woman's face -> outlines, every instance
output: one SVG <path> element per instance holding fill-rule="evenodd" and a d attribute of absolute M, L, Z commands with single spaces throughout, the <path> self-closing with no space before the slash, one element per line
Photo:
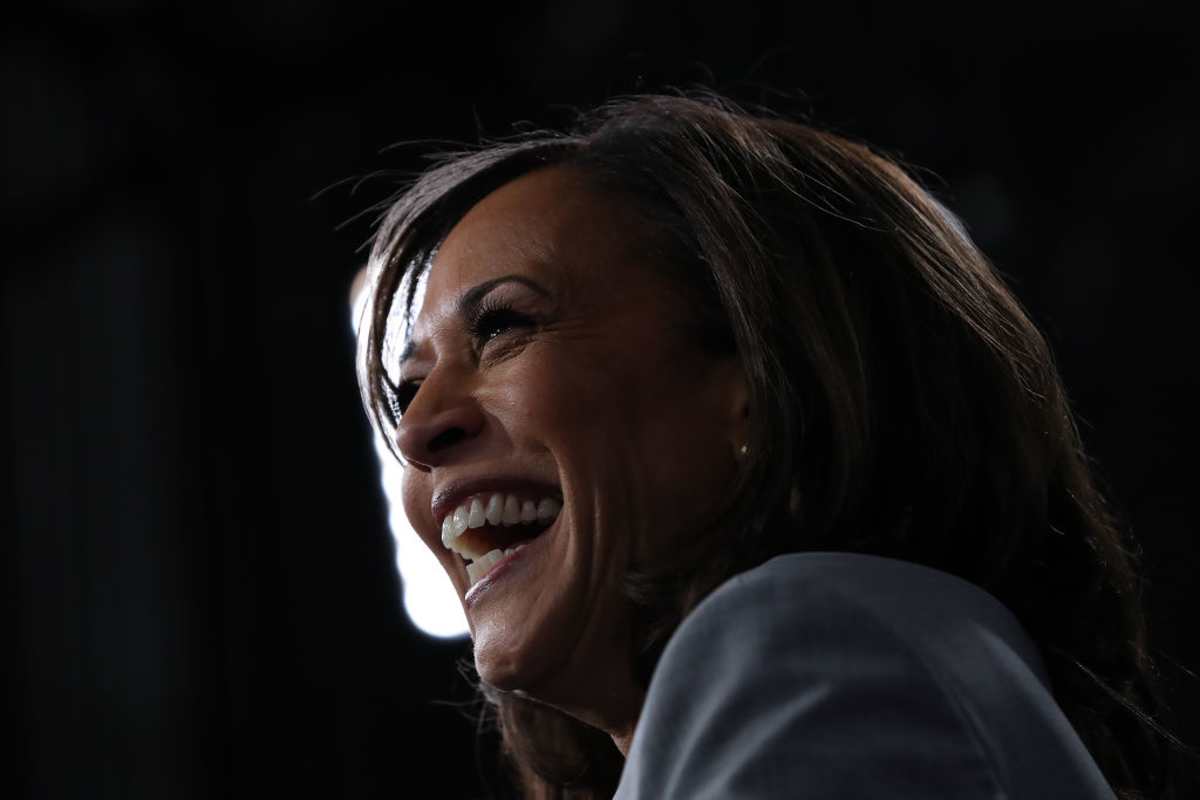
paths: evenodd
<path fill-rule="evenodd" d="M 397 431 L 397 444 L 407 463 L 402 494 L 410 522 L 444 566 L 464 603 L 480 678 L 498 688 L 522 691 L 605 727 L 639 703 L 631 672 L 631 607 L 622 592 L 622 579 L 631 566 L 671 557 L 672 545 L 690 535 L 728 499 L 745 408 L 744 382 L 735 359 L 703 355 L 681 326 L 691 314 L 678 289 L 662 277 L 638 210 L 619 196 L 594 190 L 579 170 L 550 166 L 506 184 L 479 202 L 451 231 L 434 257 L 401 366 L 387 365 L 394 380 L 416 384 Z M 468 570 L 461 551 L 477 554 L 497 549 Z M 443 537 L 481 521 L 445 547 Z M 473 572 L 491 572 L 473 585 Z"/>

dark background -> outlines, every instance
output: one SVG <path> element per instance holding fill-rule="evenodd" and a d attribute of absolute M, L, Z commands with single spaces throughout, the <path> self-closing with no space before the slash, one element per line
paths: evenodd
<path fill-rule="evenodd" d="M 1200 564 L 1189 500 L 1196 494 L 1196 233 L 1200 168 L 1196 38 L 1181 18 L 1142 6 L 975 6 L 950 17 L 902 4 L 800 4 L 769 12 L 747 3 L 648 5 L 619 0 L 476 11 L 457 3 L 396 4 L 386 9 L 317 0 L 164 7 L 130 0 L 50 4 L 6 21 L 0 41 L 0 101 L 4 102 L 2 372 L 4 586 L 12 619 L 5 629 L 13 733 L 0 790 L 8 798 L 485 797 L 489 759 L 476 755 L 472 723 L 452 704 L 471 697 L 454 666 L 468 645 L 426 639 L 404 617 L 376 463 L 353 379 L 347 293 L 370 226 L 348 220 L 391 191 L 389 179 L 368 180 L 355 194 L 341 181 L 381 170 L 418 170 L 421 147 L 383 148 L 402 139 L 467 140 L 510 132 L 512 122 L 563 123 L 568 106 L 588 106 L 618 93 L 699 82 L 872 141 L 916 165 L 1008 277 L 1052 342 L 1098 471 L 1144 547 L 1151 621 L 1180 735 L 1197 744 L 1200 683 L 1173 664 L 1198 665 L 1191 578 Z"/>

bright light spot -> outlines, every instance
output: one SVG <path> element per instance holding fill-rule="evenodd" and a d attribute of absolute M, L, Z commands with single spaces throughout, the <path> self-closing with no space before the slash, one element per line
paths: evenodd
<path fill-rule="evenodd" d="M 389 523 L 395 544 L 396 562 L 402 581 L 404 607 L 411 621 L 423 632 L 434 637 L 449 638 L 467 635 L 468 627 L 457 593 L 441 565 L 411 527 L 403 509 L 401 489 L 403 469 L 377 435 L 374 442 L 381 469 L 381 483 L 389 508 Z M 352 325 L 357 335 L 367 299 L 366 284 L 366 268 L 362 268 L 352 283 L 350 300 Z"/>
<path fill-rule="evenodd" d="M 401 492 L 402 469 L 388 451 L 385 444 L 377 437 L 375 443 L 380 462 L 383 488 L 389 503 L 389 523 L 395 543 L 397 564 L 403 583 L 403 597 L 405 609 L 414 625 L 428 635 L 444 638 L 463 636 L 468 632 L 467 623 L 456 591 L 442 566 L 411 527 L 403 510 Z"/>

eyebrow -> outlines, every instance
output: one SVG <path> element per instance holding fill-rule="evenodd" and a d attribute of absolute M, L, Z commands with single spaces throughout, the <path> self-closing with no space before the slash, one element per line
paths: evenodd
<path fill-rule="evenodd" d="M 456 304 L 456 311 L 460 318 L 469 319 L 482 301 L 491 291 L 504 284 L 512 282 L 519 283 L 534 291 L 542 297 L 549 297 L 549 292 L 534 280 L 525 276 L 517 274 L 509 274 L 482 282 L 463 293 Z M 416 341 L 409 337 L 399 357 L 399 364 L 402 365 L 413 356 L 416 348 Z"/>

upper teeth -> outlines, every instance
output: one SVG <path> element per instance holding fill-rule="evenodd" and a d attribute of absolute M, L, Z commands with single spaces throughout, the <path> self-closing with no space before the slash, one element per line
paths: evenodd
<path fill-rule="evenodd" d="M 441 536 L 443 545 L 456 551 L 455 542 L 468 528 L 479 528 L 486 524 L 510 526 L 517 524 L 552 521 L 561 509 L 561 502 L 553 498 L 544 498 L 535 503 L 532 499 L 521 500 L 513 494 L 496 493 L 489 495 L 477 495 L 465 501 L 443 519 Z"/>

